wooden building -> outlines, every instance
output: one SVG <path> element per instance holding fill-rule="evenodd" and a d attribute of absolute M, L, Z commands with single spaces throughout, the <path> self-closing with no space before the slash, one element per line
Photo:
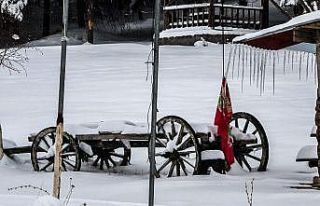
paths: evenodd
<path fill-rule="evenodd" d="M 238 37 L 233 40 L 234 43 L 240 43 L 249 45 L 255 47 L 266 49 L 276 50 L 280 49 L 297 44 L 302 43 L 307 43 L 316 44 L 316 48 L 317 82 L 317 98 L 315 102 L 315 116 L 314 120 L 317 128 L 315 137 L 316 136 L 318 144 L 317 147 L 317 160 L 315 165 L 318 167 L 318 176 L 314 177 L 313 186 L 320 188 L 320 11 L 316 11 L 303 15 L 299 16 L 292 20 L 286 23 L 265 29 L 258 32 Z"/>

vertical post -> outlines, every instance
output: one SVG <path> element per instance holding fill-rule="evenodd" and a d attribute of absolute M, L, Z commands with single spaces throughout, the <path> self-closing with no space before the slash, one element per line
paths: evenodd
<path fill-rule="evenodd" d="M 63 0 L 63 35 L 61 41 L 61 56 L 60 73 L 59 96 L 58 110 L 57 125 L 55 143 L 55 150 L 54 169 L 53 192 L 53 196 L 59 199 L 60 198 L 61 180 L 61 154 L 60 156 L 61 151 L 62 139 L 64 131 L 63 130 L 63 118 L 64 98 L 65 78 L 66 58 L 67 36 L 68 14 L 68 5 L 69 1 L 67 0 Z"/>
<path fill-rule="evenodd" d="M 153 66 L 153 73 L 152 96 L 152 107 L 151 132 L 151 136 L 149 144 L 149 158 L 150 162 L 149 185 L 149 199 L 148 204 L 149 206 L 153 206 L 154 204 L 154 184 L 156 171 L 155 166 L 155 147 L 156 133 L 157 111 L 158 86 L 158 81 L 159 59 L 159 44 L 160 22 L 160 0 L 155 0 L 154 11 L 154 42 L 153 61 L 154 59 Z"/>
<path fill-rule="evenodd" d="M 262 17 L 262 29 L 267 28 L 269 25 L 269 0 L 261 0 L 262 8 L 263 6 Z"/>
<path fill-rule="evenodd" d="M 315 119 L 315 123 L 317 127 L 316 134 L 317 141 L 318 143 L 317 147 L 318 163 L 318 176 L 314 177 L 314 182 L 313 180 L 314 185 L 320 186 L 320 39 L 318 40 L 316 47 L 316 55 L 317 73 L 317 95 L 316 106 L 315 111 L 316 109 Z M 319 33 L 318 31 L 318 38 L 320 38 L 320 31 Z"/>
<path fill-rule="evenodd" d="M 214 4 L 214 0 L 210 0 L 209 13 L 208 22 L 208 26 L 212 28 L 214 28 L 215 25 L 214 24 L 215 11 Z"/>

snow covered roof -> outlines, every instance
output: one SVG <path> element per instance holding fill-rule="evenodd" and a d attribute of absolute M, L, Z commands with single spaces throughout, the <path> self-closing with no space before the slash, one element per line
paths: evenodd
<path fill-rule="evenodd" d="M 294 18 L 287 22 L 283 24 L 278 25 L 256 32 L 237 37 L 233 39 L 233 43 L 245 43 L 251 45 L 268 49 L 278 49 L 298 43 L 293 40 L 293 31 L 298 28 L 317 23 L 320 23 L 320 11 L 313 11 L 315 12 L 308 13 Z M 320 26 L 318 26 L 319 31 L 320 30 Z M 259 44 L 258 40 L 261 40 Z"/>

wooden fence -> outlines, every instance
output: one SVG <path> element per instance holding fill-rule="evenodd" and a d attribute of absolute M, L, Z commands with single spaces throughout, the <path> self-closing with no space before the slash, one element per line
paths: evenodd
<path fill-rule="evenodd" d="M 207 26 L 214 27 L 221 26 L 237 28 L 254 29 L 261 29 L 266 27 L 264 18 L 267 18 L 263 15 L 264 11 L 263 7 L 241 6 L 231 5 L 215 3 L 201 3 L 199 4 L 178 5 L 170 6 L 166 6 L 163 8 L 164 12 L 164 21 L 165 29 L 178 28 L 201 26 Z"/>

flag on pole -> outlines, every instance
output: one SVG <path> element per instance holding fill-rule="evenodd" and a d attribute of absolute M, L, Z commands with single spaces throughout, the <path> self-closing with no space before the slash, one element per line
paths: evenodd
<path fill-rule="evenodd" d="M 234 163 L 234 154 L 233 149 L 232 140 L 229 136 L 229 122 L 231 121 L 232 113 L 232 108 L 230 95 L 228 85 L 225 77 L 223 77 L 222 82 L 218 103 L 214 120 L 214 125 L 218 126 L 217 133 L 218 137 L 221 138 L 221 149 L 223 152 L 225 156 L 226 161 L 229 166 Z"/>

